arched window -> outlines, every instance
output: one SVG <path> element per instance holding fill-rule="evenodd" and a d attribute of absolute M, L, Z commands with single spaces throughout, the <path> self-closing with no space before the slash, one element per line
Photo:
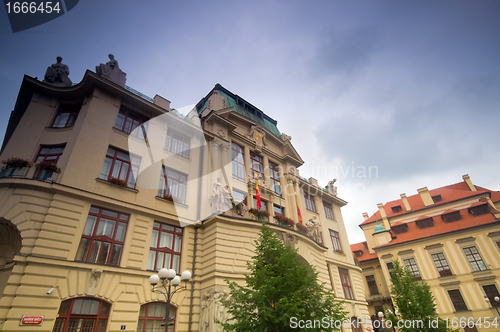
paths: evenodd
<path fill-rule="evenodd" d="M 141 306 L 139 316 L 139 320 L 137 328 L 137 332 L 149 332 L 164 331 L 166 310 L 166 304 L 158 302 L 153 302 Z M 176 312 L 176 308 L 174 306 L 170 306 L 169 315 L 169 325 L 168 332 L 174 332 Z"/>
<path fill-rule="evenodd" d="M 108 320 L 110 308 L 110 304 L 100 300 L 91 298 L 78 298 L 67 300 L 62 302 L 54 325 L 53 332 L 105 332 Z"/>

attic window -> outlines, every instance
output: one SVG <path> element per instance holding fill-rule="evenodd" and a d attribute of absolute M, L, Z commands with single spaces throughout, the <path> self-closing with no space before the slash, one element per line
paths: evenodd
<path fill-rule="evenodd" d="M 395 234 L 399 234 L 408 232 L 408 226 L 407 224 L 404 224 L 400 225 L 391 227 Z"/>
<path fill-rule="evenodd" d="M 363 251 L 361 250 L 358 250 L 354 251 L 354 256 L 358 258 L 362 256 L 363 255 Z"/>
<path fill-rule="evenodd" d="M 436 196 L 432 196 L 432 199 L 434 203 L 441 202 L 442 200 L 442 199 L 441 195 L 434 195 Z"/>
<path fill-rule="evenodd" d="M 401 211 L 402 209 L 400 205 L 396 206 L 395 206 L 391 208 L 394 213 L 402 212 Z"/>
<path fill-rule="evenodd" d="M 421 229 L 432 227 L 434 226 L 433 222 L 433 218 L 432 217 L 416 221 L 417 226 Z"/>
<path fill-rule="evenodd" d="M 452 212 L 441 215 L 441 218 L 447 223 L 453 222 L 455 221 L 462 220 L 462 218 L 460 214 L 460 211 L 455 211 L 453 212 Z"/>
<path fill-rule="evenodd" d="M 469 213 L 470 213 L 475 217 L 489 213 L 489 210 L 487 204 L 483 204 L 478 206 L 472 207 L 468 209 Z"/>

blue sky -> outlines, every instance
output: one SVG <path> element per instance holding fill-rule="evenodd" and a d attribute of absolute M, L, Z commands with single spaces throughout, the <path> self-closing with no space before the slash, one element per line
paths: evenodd
<path fill-rule="evenodd" d="M 37 27 L 13 34 L 4 9 L 0 9 L 0 130 L 3 135 L 24 74 L 42 79 L 46 69 L 59 55 L 70 68 L 70 79 L 77 84 L 87 70 L 107 61 L 107 54 L 112 53 L 127 76 L 127 85 L 151 97 L 158 94 L 170 100 L 176 109 L 195 104 L 218 83 L 247 100 L 278 121 L 278 129 L 292 137 L 292 142 L 306 163 L 300 170 L 303 177 L 315 176 L 322 185 L 337 177 L 338 195 L 350 203 L 342 210 L 351 243 L 364 240 L 358 226 L 362 221 L 361 212 L 374 213 L 377 204 L 397 199 L 401 193 L 416 194 L 416 189 L 426 186 L 430 189 L 461 181 L 462 174 L 469 174 L 474 183 L 495 190 L 499 190 L 500 138 L 500 2 L 493 0 L 469 1 L 385 1 L 381 0 L 279 1 L 149 1 L 112 0 L 102 1 L 81 1 L 74 9 L 57 19 Z M 360 172 L 372 166 L 372 175 Z"/>

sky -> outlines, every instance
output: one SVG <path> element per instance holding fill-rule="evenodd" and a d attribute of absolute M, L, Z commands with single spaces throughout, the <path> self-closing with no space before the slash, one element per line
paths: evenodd
<path fill-rule="evenodd" d="M 363 221 L 362 213 L 374 214 L 378 204 L 398 199 L 401 193 L 417 194 L 417 189 L 426 186 L 430 189 L 462 181 L 462 175 L 469 174 L 474 184 L 499 191 L 500 138 L 500 0 L 398 1 L 394 0 L 262 1 L 177 1 L 85 0 L 57 19 L 21 32 L 12 33 L 5 7 L 0 10 L 0 136 L 3 136 L 24 75 L 43 79 L 46 70 L 60 55 L 69 67 L 72 83 L 80 82 L 86 70 L 95 71 L 95 66 L 108 61 L 107 54 L 112 53 L 127 76 L 126 84 L 151 97 L 157 94 L 169 99 L 173 108 L 186 110 L 201 99 L 218 83 L 251 103 L 276 120 L 280 131 L 292 136 L 292 143 L 305 162 L 299 169 L 301 176 L 317 178 L 321 186 L 336 177 L 339 197 L 349 202 L 342 211 L 350 243 L 364 241 L 363 234 L 358 225 Z"/>

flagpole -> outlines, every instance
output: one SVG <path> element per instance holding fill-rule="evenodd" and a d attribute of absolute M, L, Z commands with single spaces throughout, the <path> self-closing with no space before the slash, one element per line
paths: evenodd
<path fill-rule="evenodd" d="M 279 192 L 280 208 L 280 212 L 282 216 L 283 214 L 281 200 L 281 196 L 282 192 L 281 191 L 281 186 L 279 181 L 278 184 L 279 188 Z"/>

